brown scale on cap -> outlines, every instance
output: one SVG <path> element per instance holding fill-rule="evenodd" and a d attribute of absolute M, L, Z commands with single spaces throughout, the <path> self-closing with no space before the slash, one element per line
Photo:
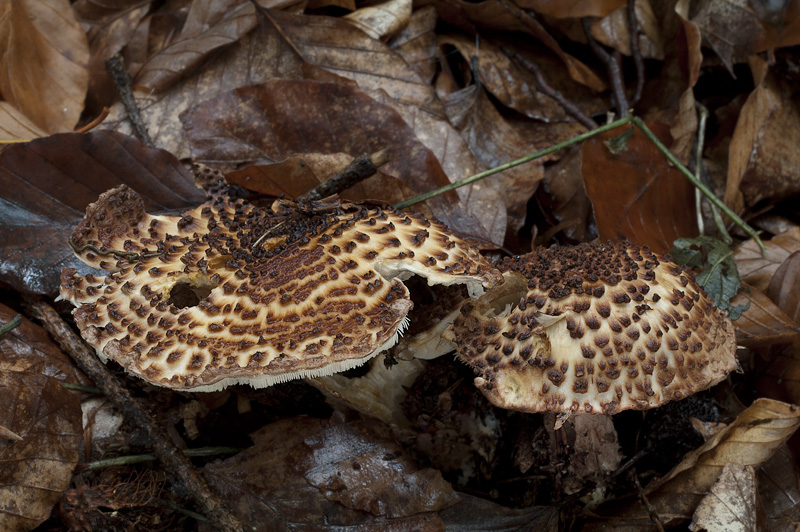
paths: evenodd
<path fill-rule="evenodd" d="M 464 284 L 474 298 L 500 281 L 500 275 L 478 253 L 437 223 L 393 210 L 336 202 L 316 202 L 307 208 L 279 200 L 269 210 L 229 198 L 223 182 L 202 174 L 198 180 L 211 197 L 206 203 L 175 216 L 148 215 L 139 196 L 125 186 L 108 191 L 92 204 L 71 239 L 79 257 L 89 265 L 108 271 L 106 277 L 78 276 L 73 268 L 62 271 L 61 296 L 76 305 L 75 320 L 84 338 L 96 348 L 101 358 L 116 360 L 128 371 L 163 387 L 209 391 L 240 382 L 260 387 L 295 378 L 326 375 L 357 366 L 392 345 L 404 327 L 412 304 L 402 280 L 416 273 L 432 284 Z"/>
<path fill-rule="evenodd" d="M 474 382 L 496 406 L 523 411 L 614 413 L 627 409 L 645 409 L 683 398 L 717 383 L 736 367 L 734 330 L 730 321 L 686 270 L 665 257 L 627 242 L 610 242 L 606 244 L 583 244 L 572 248 L 540 250 L 529 255 L 506 259 L 499 268 L 504 271 L 505 283 L 476 302 L 466 303 L 454 324 L 453 334 L 460 359 L 471 365 L 479 376 Z"/>

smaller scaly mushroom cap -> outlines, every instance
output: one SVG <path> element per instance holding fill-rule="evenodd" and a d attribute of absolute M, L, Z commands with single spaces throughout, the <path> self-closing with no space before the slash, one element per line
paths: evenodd
<path fill-rule="evenodd" d="M 581 245 L 571 248 L 540 250 L 524 256 L 506 259 L 499 268 L 504 271 L 505 283 L 475 302 L 466 302 L 454 324 L 453 334 L 460 359 L 472 366 L 478 375 L 474 384 L 497 406 L 521 411 L 567 413 L 578 412 L 611 414 L 627 409 L 649 409 L 687 396 L 718 383 L 737 366 L 734 328 L 724 312 L 716 308 L 707 293 L 697 284 L 691 273 L 664 256 L 625 241 Z"/>
<path fill-rule="evenodd" d="M 78 276 L 73 268 L 62 271 L 61 297 L 76 305 L 75 320 L 85 340 L 95 347 L 101 359 L 113 358 L 129 372 L 160 386 L 195 391 L 213 391 L 238 382 L 262 387 L 291 379 L 327 375 L 352 368 L 393 345 L 406 324 L 412 304 L 402 280 L 416 273 L 432 284 L 464 284 L 475 298 L 502 280 L 500 275 L 474 250 L 440 224 L 393 210 L 338 202 L 318 202 L 310 212 L 293 203 L 277 201 L 270 210 L 228 197 L 225 184 L 205 176 L 209 202 L 175 216 L 148 215 L 140 197 L 125 186 L 108 191 L 87 208 L 86 216 L 70 238 L 77 254 L 86 264 L 108 271 L 106 277 Z"/>

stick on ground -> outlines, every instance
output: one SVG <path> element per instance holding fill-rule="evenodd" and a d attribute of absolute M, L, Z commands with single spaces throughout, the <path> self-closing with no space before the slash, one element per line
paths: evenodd
<path fill-rule="evenodd" d="M 85 372 L 112 402 L 122 411 L 124 416 L 146 432 L 152 444 L 154 454 L 162 463 L 166 471 L 189 492 L 194 501 L 221 530 L 230 531 L 242 531 L 243 527 L 239 520 L 210 488 L 191 462 L 170 440 L 146 409 L 129 392 L 97 357 L 93 349 L 87 346 L 50 305 L 39 301 L 29 304 L 29 309 L 63 350 L 73 358 L 81 370 Z"/>

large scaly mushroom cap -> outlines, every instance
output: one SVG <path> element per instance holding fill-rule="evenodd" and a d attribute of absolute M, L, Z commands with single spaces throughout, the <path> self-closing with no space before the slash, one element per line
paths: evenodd
<path fill-rule="evenodd" d="M 474 382 L 496 406 L 530 412 L 558 412 L 615 413 L 625 409 L 647 409 L 680 399 L 718 383 L 736 366 L 734 326 L 686 270 L 669 259 L 626 241 L 603 244 L 584 244 L 571 248 L 540 250 L 522 257 L 506 259 L 501 266 L 506 282 L 476 302 L 466 303 L 452 330 L 460 359 L 472 366 L 478 375 Z"/>
<path fill-rule="evenodd" d="M 73 268 L 62 271 L 61 296 L 77 306 L 74 316 L 81 333 L 103 359 L 112 358 L 128 371 L 162 387 L 210 391 L 240 382 L 262 387 L 295 378 L 327 375 L 355 367 L 392 345 L 404 327 L 412 304 L 402 280 L 416 273 L 432 284 L 465 284 L 474 297 L 501 280 L 500 275 L 475 251 L 440 224 L 393 210 L 336 202 L 320 205 L 309 212 L 292 203 L 277 201 L 270 210 L 227 197 L 224 183 L 205 183 L 211 200 L 178 216 L 155 216 L 147 213 L 140 197 L 125 186 L 108 191 L 87 208 L 87 214 L 72 236 L 72 243 L 82 261 L 108 272 L 105 277 L 78 276 Z"/>

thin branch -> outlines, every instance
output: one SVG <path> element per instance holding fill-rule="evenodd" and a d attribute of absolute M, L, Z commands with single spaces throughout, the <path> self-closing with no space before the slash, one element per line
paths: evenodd
<path fill-rule="evenodd" d="M 575 104 L 568 99 L 560 92 L 549 85 L 537 65 L 508 47 L 502 47 L 503 53 L 520 63 L 523 67 L 533 73 L 537 82 L 537 90 L 553 99 L 570 115 L 587 128 L 591 130 L 597 128 L 598 124 L 588 116 Z"/>
<path fill-rule="evenodd" d="M 610 54 L 597 42 L 591 34 L 591 19 L 585 16 L 582 20 L 583 28 L 588 41 L 591 48 L 597 57 L 606 65 L 608 77 L 612 87 L 612 96 L 615 106 L 620 117 L 624 117 L 628 116 L 630 106 L 626 94 L 621 65 L 621 55 L 617 50 Z"/>
<path fill-rule="evenodd" d="M 105 65 L 108 72 L 116 86 L 122 102 L 125 107 L 132 125 L 135 136 L 142 142 L 150 147 L 154 146 L 153 142 L 143 122 L 140 111 L 133 96 L 132 85 L 131 79 L 126 69 L 122 56 L 119 53 L 106 61 Z"/>
<path fill-rule="evenodd" d="M 627 0 L 627 21 L 630 38 L 630 48 L 636 71 L 636 84 L 634 94 L 629 105 L 633 107 L 638 103 L 641 98 L 645 81 L 645 75 L 644 62 L 639 45 L 639 31 L 635 8 L 635 0 Z"/>
<path fill-rule="evenodd" d="M 73 358 L 77 364 L 95 383 L 123 414 L 126 418 L 145 431 L 153 445 L 153 453 L 162 463 L 169 474 L 184 487 L 194 500 L 221 530 L 242 531 L 243 527 L 240 521 L 211 489 L 186 456 L 173 443 L 147 410 L 120 382 L 96 356 L 94 350 L 88 347 L 64 321 L 52 307 L 40 300 L 29 303 L 30 312 L 39 320 L 46 331 L 54 338 L 61 348 Z"/>
<path fill-rule="evenodd" d="M 371 154 L 366 153 L 352 160 L 342 172 L 330 176 L 317 186 L 302 196 L 298 197 L 298 201 L 316 201 L 341 192 L 370 177 L 376 173 L 378 168 L 389 161 L 389 148 L 384 148 Z"/>

